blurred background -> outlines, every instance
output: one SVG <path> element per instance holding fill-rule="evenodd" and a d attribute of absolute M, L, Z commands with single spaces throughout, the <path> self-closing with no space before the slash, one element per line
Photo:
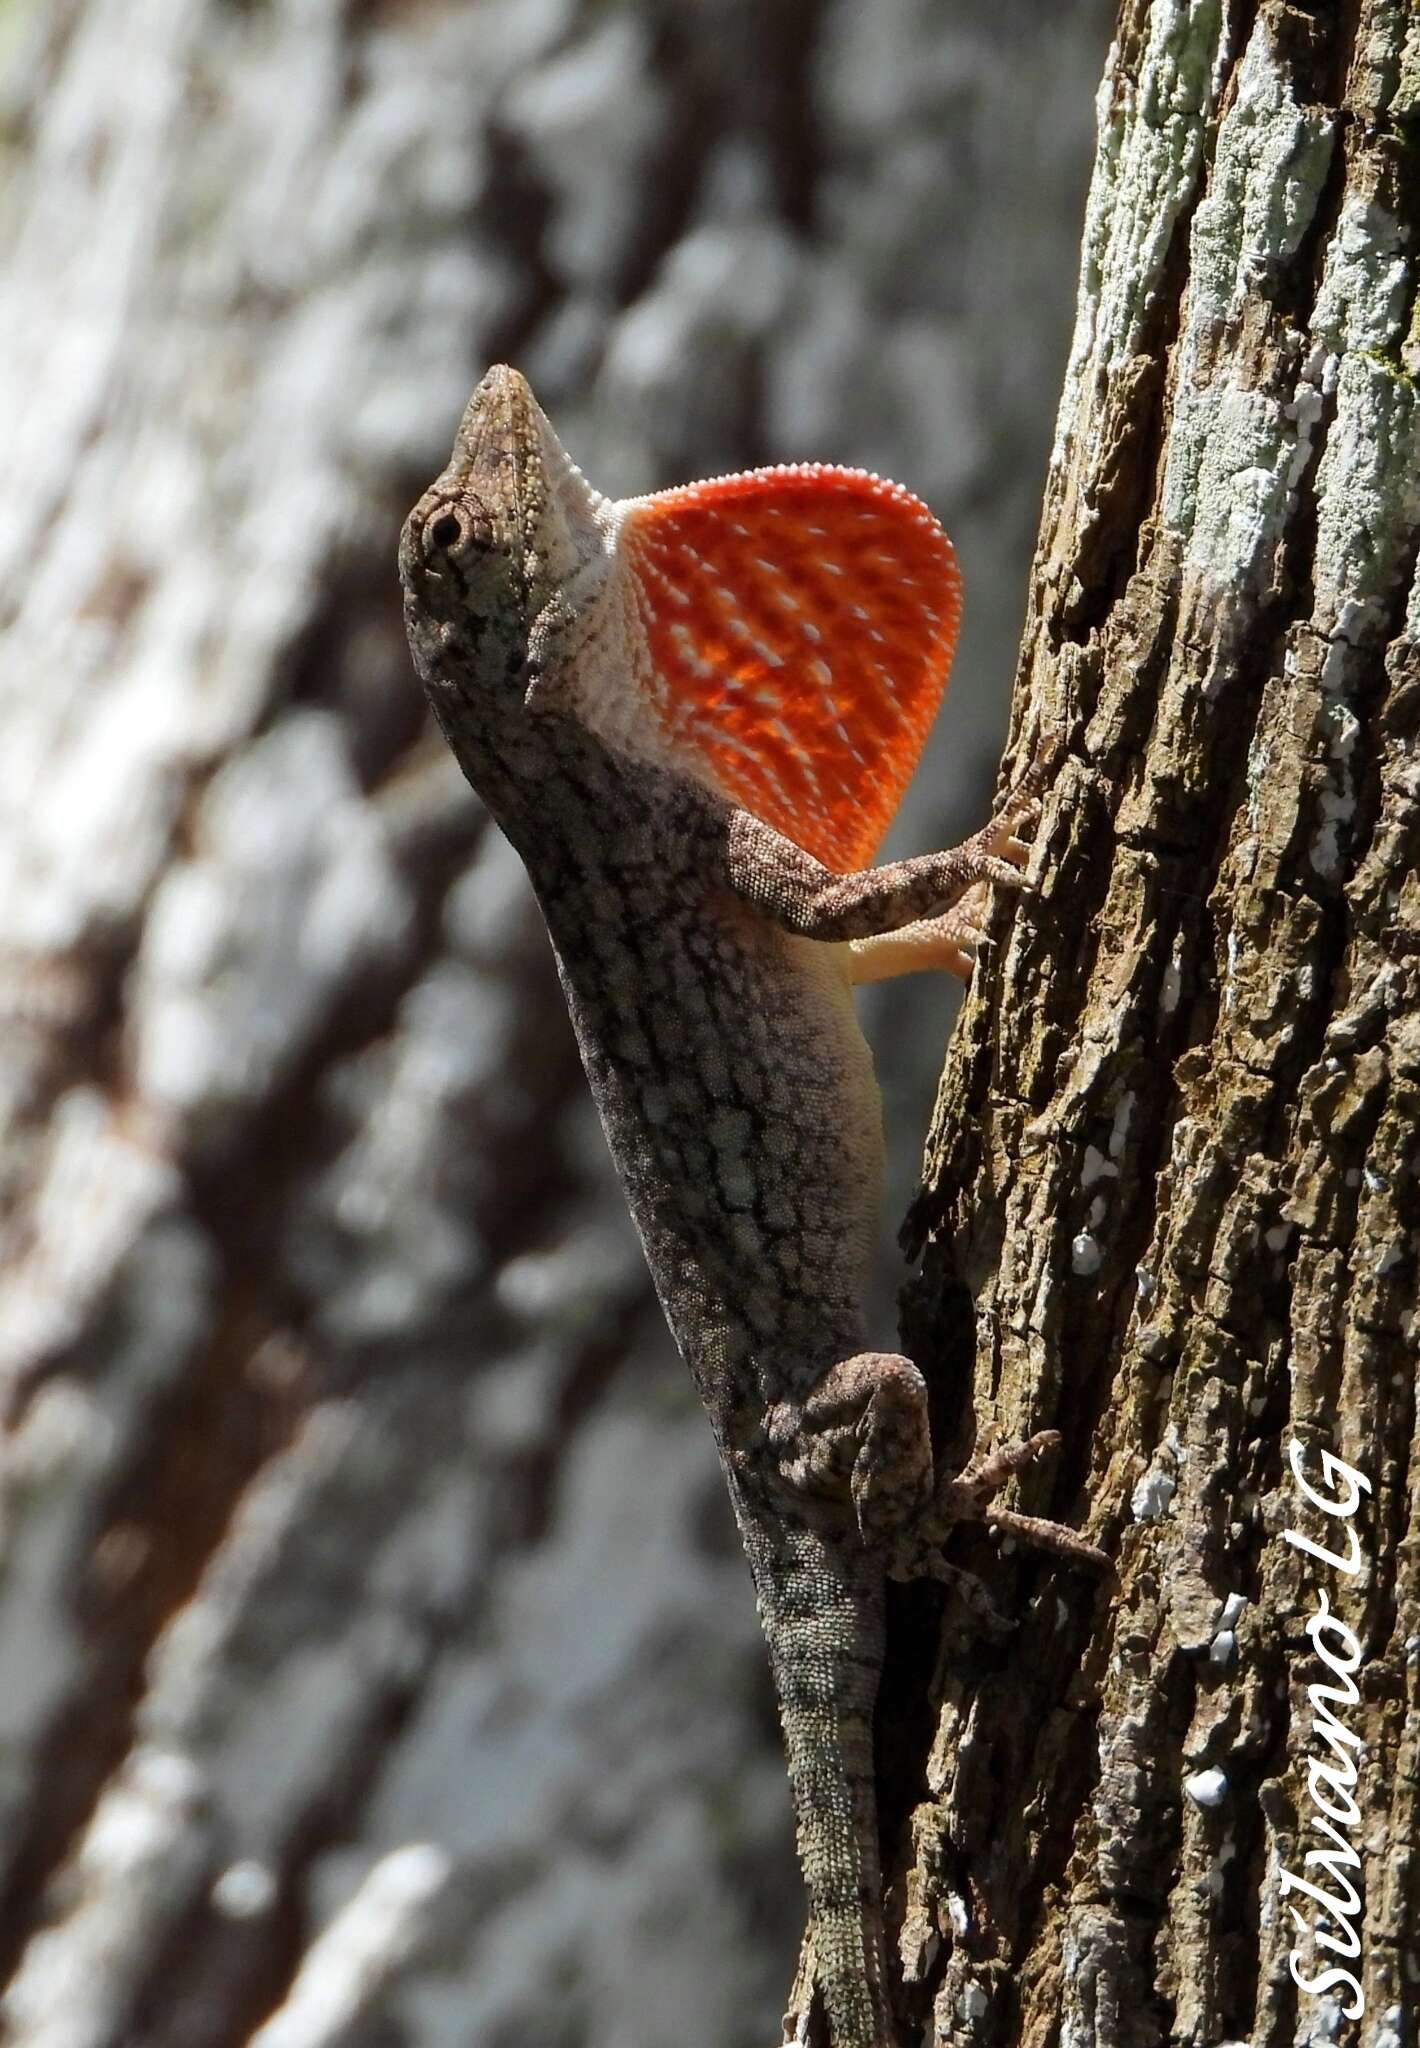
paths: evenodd
<path fill-rule="evenodd" d="M 6 641 L 0 696 L 0 2014 L 13 2048 L 764 2048 L 776 2035 L 802 1910 L 777 1733 L 751 1599 L 705 1425 L 656 1311 L 582 1085 L 545 941 L 519 870 L 432 734 L 403 643 L 393 550 L 404 511 L 445 460 L 461 406 L 491 359 L 519 364 L 594 484 L 614 495 L 776 459 L 834 459 L 894 475 L 932 503 L 961 554 L 967 617 L 946 710 L 889 850 L 926 850 L 971 830 L 989 806 L 1066 337 L 1110 0 L 46 0 L 0 9 L 0 592 Z M 910 1191 L 955 995 L 932 978 L 879 990 L 870 1008 L 894 1163 L 880 1303 L 890 1336 L 893 1227 Z"/>

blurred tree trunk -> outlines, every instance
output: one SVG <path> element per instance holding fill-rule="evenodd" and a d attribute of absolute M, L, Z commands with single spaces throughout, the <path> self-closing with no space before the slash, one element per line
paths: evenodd
<path fill-rule="evenodd" d="M 1415 1439 L 1415 1282 L 1420 1200 L 1420 412 L 1416 329 L 1420 36 L 1413 10 L 1374 0 L 1346 8 L 1125 0 L 1103 90 L 1074 341 L 1051 464 L 1016 692 L 1014 757 L 1046 723 L 1068 744 L 1040 833 L 1039 892 L 1002 917 L 1002 958 L 970 995 L 943 1077 L 914 1234 L 929 1244 L 910 1319 L 952 1405 L 965 1383 L 983 1435 L 1061 1429 L 1058 1465 L 1025 1485 L 1028 1506 L 1086 1522 L 1120 1561 L 1117 1586 L 963 1541 L 1020 1627 L 1004 1644 L 943 1643 L 925 1781 L 890 1793 L 915 1803 L 898 1845 L 904 1967 L 938 2043 L 1152 2045 L 1408 2039 L 1420 2001 L 1419 1461 Z M 1317 1512 L 1293 1475 L 1291 1445 L 1318 1493 L 1346 1494 L 1322 1454 L 1348 1460 L 1370 1484 L 1351 1522 Z M 1325 1739 L 1307 1688 L 1320 1683 L 1364 1750 Z M 1289 1529 L 1349 1561 L 1348 1526 L 1360 1536 L 1354 1574 L 1284 1539 Z M 1349 1921 L 1288 1881 L 1288 1873 L 1365 1907 Z M 1334 1977 L 1325 1996 L 1296 1987 L 1288 1958 L 1308 1980 L 1348 1966 L 1365 2001 Z M 1308 1764 L 1343 1767 L 1358 1756 L 1357 1804 Z"/>
<path fill-rule="evenodd" d="M 1059 365 L 1105 9 L 1095 0 L 1043 22 L 1037 0 L 622 0 L 261 0 L 17 0 L 0 10 L 0 621 L 0 2027 L 20 2048 L 760 2048 L 773 2036 L 802 1912 L 782 1760 L 752 1603 L 707 1429 L 661 1323 L 586 1101 L 547 948 L 521 874 L 427 726 L 399 621 L 394 541 L 489 360 L 517 360 L 600 487 L 625 492 L 767 460 L 829 457 L 905 476 L 956 529 L 972 595 L 947 748 L 919 785 L 910 843 L 943 843 L 979 813 Z M 910 1159 L 942 1027 L 941 997 L 889 1006 L 892 1153 Z"/>

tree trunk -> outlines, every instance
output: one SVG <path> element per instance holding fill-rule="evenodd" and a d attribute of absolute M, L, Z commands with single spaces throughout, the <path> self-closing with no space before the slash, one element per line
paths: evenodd
<path fill-rule="evenodd" d="M 524 367 L 593 481 L 622 492 L 774 459 L 835 458 L 895 474 L 931 499 L 958 536 L 970 597 L 952 708 L 902 850 L 957 838 L 982 816 L 1058 376 L 1105 9 L 1014 0 L 477 0 L 55 0 L 0 9 L 1 586 L 8 632 L 0 706 L 0 1975 L 6 2048 L 760 2048 L 775 2036 L 802 1915 L 783 1765 L 751 1595 L 705 1423 L 662 1327 L 585 1097 L 546 944 L 519 872 L 428 727 L 402 635 L 393 557 L 400 519 L 439 467 L 474 379 L 500 355 Z M 886 991 L 891 1154 L 910 1166 L 939 1053 L 945 995 Z"/>
<path fill-rule="evenodd" d="M 1000 969 L 978 976 L 943 1075 L 914 1235 L 929 1242 L 912 1324 L 985 1438 L 1060 1428 L 1058 1463 L 1025 1485 L 1026 1505 L 1085 1523 L 1118 1558 L 1118 1583 L 967 1543 L 1017 1627 L 1003 1644 L 943 1644 L 937 1721 L 900 1858 L 903 1962 L 933 2041 L 1113 2047 L 1410 2040 L 1420 2001 L 1420 1896 L 1415 1279 L 1420 1200 L 1420 580 L 1420 347 L 1413 324 L 1420 225 L 1420 30 L 1413 10 L 1376 0 L 1342 8 L 1125 0 L 1102 92 L 1073 348 L 1058 420 L 1015 698 L 1015 759 L 1048 726 L 1065 744 L 1041 831 L 1037 892 L 1001 915 Z"/>

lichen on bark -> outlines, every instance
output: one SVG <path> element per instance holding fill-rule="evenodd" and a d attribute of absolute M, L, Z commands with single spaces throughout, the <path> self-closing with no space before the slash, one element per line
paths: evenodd
<path fill-rule="evenodd" d="M 1022 1621 L 1010 1645 L 947 1665 L 925 1786 L 902 1851 L 906 1962 L 941 2041 L 1129 2045 L 1403 2040 L 1420 1981 L 1414 1637 L 1420 1486 L 1413 1373 L 1420 1111 L 1420 645 L 1416 644 L 1420 445 L 1413 380 L 1420 185 L 1407 11 L 1126 2 L 1102 90 L 1077 325 L 1047 490 L 1015 697 L 1016 750 L 1044 723 L 1060 727 L 1068 749 L 1042 822 L 1034 894 L 1002 919 L 1000 964 L 970 994 L 943 1076 L 912 1234 L 927 1246 L 916 1314 L 938 1330 L 941 1374 L 965 1376 L 979 1428 L 1009 1436 L 1050 1424 L 1065 1433 L 1056 1473 L 1027 1489 L 1036 1511 L 1076 1513 L 1118 1554 L 1118 1584 L 1099 1587 L 1018 1557 L 1001 1566 Z M 1318 1846 L 1307 1795 L 1312 1683 L 1326 1677 L 1304 1628 L 1326 1574 L 1282 1532 L 1321 1529 L 1287 1467 L 1291 1441 L 1347 1459 L 1371 1479 L 1360 1572 L 1326 1588 L 1363 1647 L 1352 1724 L 1366 1740 L 1358 1783 L 1363 2020 L 1292 1982 L 1335 1962 L 1298 1929 L 1280 1880 Z"/>

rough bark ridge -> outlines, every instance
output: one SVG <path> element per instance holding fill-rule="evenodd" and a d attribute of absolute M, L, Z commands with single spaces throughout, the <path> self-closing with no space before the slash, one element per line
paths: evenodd
<path fill-rule="evenodd" d="M 1057 430 L 1017 691 L 1018 745 L 1042 717 L 1063 726 L 1071 752 L 1044 820 L 1040 896 L 1013 913 L 1002 966 L 970 999 L 942 1082 L 917 1233 L 934 1233 L 916 1308 L 965 1372 L 957 1282 L 976 1297 L 976 1420 L 1010 1437 L 1053 1423 L 1066 1433 L 1059 1471 L 1028 1504 L 1078 1514 L 1121 1555 L 1119 1588 L 1098 1590 L 1033 1562 L 1007 1567 L 1024 1619 L 1007 1647 L 945 1662 L 939 1725 L 906 1859 L 904 1955 L 944 2042 L 1144 2048 L 1169 2043 L 1409 2040 L 1420 1997 L 1415 1636 L 1420 1497 L 1413 1362 L 1420 1111 L 1420 579 L 1420 341 L 1414 328 L 1420 203 L 1420 30 L 1410 9 L 1378 0 L 1347 8 L 1128 0 L 1103 86 L 1074 345 Z M 1359 1703 L 1335 1709 L 1363 1739 L 1353 1864 L 1306 1865 L 1321 1836 L 1307 1759 L 1337 1760 L 1317 1734 L 1308 1685 L 1334 1683 L 1305 1628 L 1323 1593 L 1360 1640 Z M 1365 1563 L 1350 1579 L 1282 1540 L 1289 1526 L 1345 1552 L 1344 1525 L 1309 1508 L 1286 1465 L 1295 1437 L 1318 1484 L 1323 1447 L 1358 1466 L 1375 1488 L 1357 1519 Z M 1289 1977 L 1346 1962 L 1344 1927 L 1281 1883 L 1291 1870 L 1344 1897 L 1338 1867 L 1363 1891 L 1360 2025 L 1345 2018 L 1346 1992 L 1302 1996 Z M 1291 1904 L 1338 1941 L 1329 1955 L 1296 1927 Z"/>

